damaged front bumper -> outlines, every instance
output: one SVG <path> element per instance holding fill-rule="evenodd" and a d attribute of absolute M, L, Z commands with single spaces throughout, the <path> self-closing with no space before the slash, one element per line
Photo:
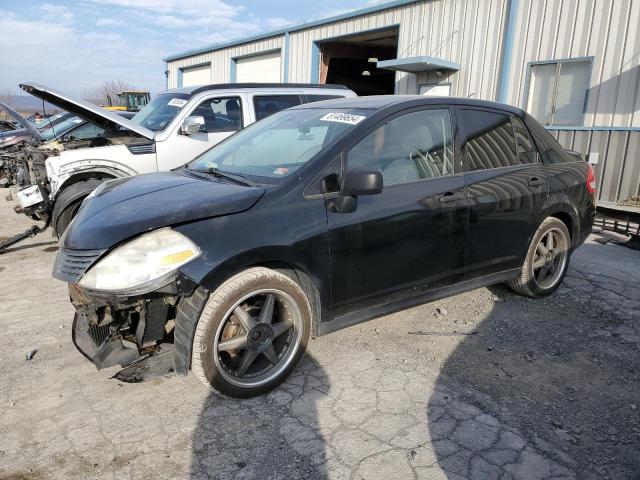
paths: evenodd
<path fill-rule="evenodd" d="M 183 375 L 187 372 L 183 367 L 176 372 L 174 338 L 178 305 L 181 299 L 192 295 L 197 285 L 188 278 L 181 276 L 170 284 L 153 292 L 138 296 L 107 295 L 86 290 L 76 284 L 69 284 L 69 293 L 76 312 L 74 319 L 72 338 L 77 349 L 99 369 L 120 365 L 123 369 L 114 375 L 116 379 L 127 382 L 139 382 L 176 373 Z M 177 361 L 182 365 L 185 361 Z M 177 354 L 184 355 L 184 351 Z"/>

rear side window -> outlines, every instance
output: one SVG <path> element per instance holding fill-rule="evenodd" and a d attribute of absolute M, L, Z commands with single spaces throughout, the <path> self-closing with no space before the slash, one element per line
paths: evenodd
<path fill-rule="evenodd" d="M 576 157 L 565 152 L 563 148 L 557 141 L 542 125 L 529 115 L 526 115 L 526 122 L 537 145 L 541 156 L 544 162 L 550 164 L 568 162 L 573 162 L 577 161 Z"/>
<path fill-rule="evenodd" d="M 514 131 L 510 115 L 480 110 L 459 109 L 459 120 L 466 140 L 465 157 L 465 170 L 470 171 L 506 167 L 518 164 Z"/>
<path fill-rule="evenodd" d="M 529 134 L 528 130 L 520 118 L 512 115 L 512 119 L 516 140 L 518 163 L 521 164 L 526 164 L 538 162 L 538 157 L 537 150 Z"/>
<path fill-rule="evenodd" d="M 263 96 L 254 96 L 253 100 L 256 116 L 256 120 L 260 120 L 280 111 L 301 104 L 300 95 L 265 95 Z"/>

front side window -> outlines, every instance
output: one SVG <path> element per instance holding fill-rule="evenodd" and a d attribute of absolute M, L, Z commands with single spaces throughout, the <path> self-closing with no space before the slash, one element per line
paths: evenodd
<path fill-rule="evenodd" d="M 242 116 L 241 101 L 239 97 L 226 97 L 209 99 L 202 102 L 190 115 L 193 116 L 200 116 L 204 118 L 203 131 L 208 133 L 238 131 L 242 128 Z"/>
<path fill-rule="evenodd" d="M 470 171 L 506 167 L 518 164 L 516 153 L 516 146 L 513 128 L 510 115 L 480 110 L 460 109 L 458 119 L 466 139 L 465 156 L 465 170 Z"/>
<path fill-rule="evenodd" d="M 543 125 L 582 125 L 587 94 L 589 86 L 589 79 L 591 67 L 591 60 L 572 61 L 548 62 L 531 65 L 529 71 L 529 85 L 527 101 L 527 111 Z"/>
<path fill-rule="evenodd" d="M 266 183 L 277 183 L 303 166 L 317 154 L 341 138 L 362 121 L 366 119 L 369 111 L 350 109 L 295 109 L 280 112 L 261 121 L 253 124 L 199 156 L 187 166 L 190 170 L 207 171 L 212 168 L 225 172 L 254 177 Z"/>
<path fill-rule="evenodd" d="M 381 170 L 385 186 L 454 174 L 454 153 L 449 109 L 431 109 L 406 114 L 392 120 L 377 128 L 348 152 L 347 159 L 348 169 L 357 166 Z"/>
<path fill-rule="evenodd" d="M 153 131 L 163 131 L 182 109 L 187 105 L 187 104 L 192 95 L 180 93 L 167 93 L 157 97 L 149 103 L 130 120 Z"/>
<path fill-rule="evenodd" d="M 301 104 L 300 95 L 261 95 L 259 96 L 254 96 L 253 100 L 256 116 L 256 121 L 263 119 L 280 111 Z"/>

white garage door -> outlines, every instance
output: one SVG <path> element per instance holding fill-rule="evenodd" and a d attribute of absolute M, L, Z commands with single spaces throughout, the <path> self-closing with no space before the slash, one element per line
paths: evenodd
<path fill-rule="evenodd" d="M 203 65 L 205 66 L 192 67 L 183 69 L 182 78 L 182 86 L 191 86 L 196 85 L 211 84 L 211 69 L 210 65 Z"/>
<path fill-rule="evenodd" d="M 269 82 L 276 83 L 281 81 L 281 62 L 280 51 L 266 54 L 237 59 L 236 82 L 255 82 L 264 83 Z"/>

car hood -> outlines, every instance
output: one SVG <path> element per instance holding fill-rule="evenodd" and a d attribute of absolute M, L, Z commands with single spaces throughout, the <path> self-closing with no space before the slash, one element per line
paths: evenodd
<path fill-rule="evenodd" d="M 152 141 L 155 136 L 155 132 L 115 113 L 85 101 L 72 98 L 49 88 L 33 83 L 19 84 L 24 91 L 58 107 L 68 112 L 76 115 L 91 123 L 112 131 L 118 130 L 119 127 L 123 127 L 140 135 Z"/>
<path fill-rule="evenodd" d="M 63 243 L 65 248 L 85 250 L 97 250 L 110 248 L 135 235 L 158 228 L 213 217 L 237 213 L 251 208 L 265 192 L 265 188 L 244 186 L 215 179 L 209 180 L 195 178 L 179 172 L 167 172 L 150 174 L 111 180 L 92 197 L 86 200 L 65 235 Z"/>
<path fill-rule="evenodd" d="M 0 107 L 10 115 L 14 120 L 18 122 L 22 125 L 24 130 L 28 131 L 31 136 L 36 140 L 41 141 L 40 135 L 37 129 L 27 120 L 21 115 L 10 107 L 5 103 L 0 101 Z"/>

